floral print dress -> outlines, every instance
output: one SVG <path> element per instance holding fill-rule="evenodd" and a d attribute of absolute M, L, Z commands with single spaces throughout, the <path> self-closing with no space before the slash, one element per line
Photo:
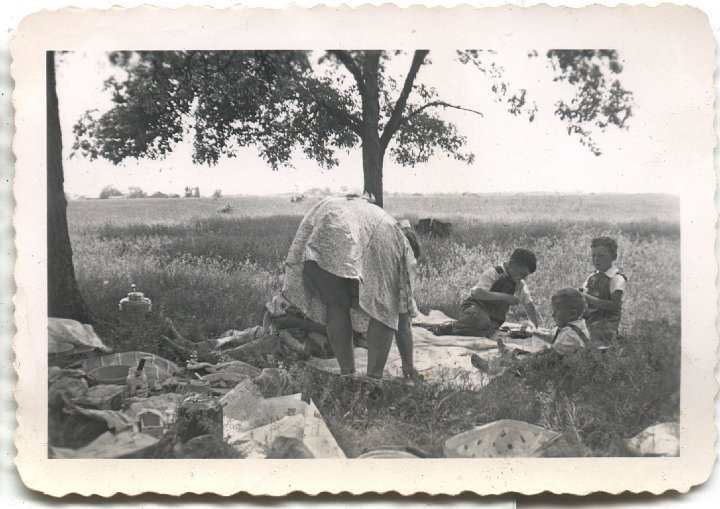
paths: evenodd
<path fill-rule="evenodd" d="M 413 298 L 412 276 L 415 260 L 411 247 L 394 218 L 380 208 L 359 197 L 345 198 L 332 197 L 323 199 L 309 210 L 301 222 L 287 256 L 282 293 L 283 298 L 307 315 L 310 320 L 326 324 L 325 307 L 316 288 L 303 271 L 304 261 L 313 260 L 324 270 L 340 277 L 356 281 L 352 297 L 351 316 L 354 331 L 366 332 L 371 317 L 397 331 L 399 314 L 409 313 L 411 317 L 417 314 Z"/>

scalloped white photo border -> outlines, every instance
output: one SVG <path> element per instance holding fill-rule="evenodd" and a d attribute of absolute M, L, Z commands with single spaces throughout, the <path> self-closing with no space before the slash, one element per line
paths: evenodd
<path fill-rule="evenodd" d="M 178 495 L 189 492 L 228 495 L 240 492 L 280 496 L 297 490 L 308 494 L 380 492 L 452 494 L 468 491 L 480 494 L 556 492 L 560 493 L 685 491 L 707 479 L 715 459 L 714 397 L 718 388 L 713 375 L 717 360 L 717 308 L 715 238 L 714 103 L 715 40 L 705 16 L 696 9 L 668 5 L 653 8 L 592 6 L 576 10 L 539 6 L 526 10 L 515 7 L 478 9 L 465 6 L 448 9 L 376 7 L 265 10 L 190 8 L 171 10 L 155 8 L 96 10 L 67 9 L 39 13 L 23 20 L 12 47 L 16 133 L 13 147 L 17 158 L 15 178 L 16 308 L 15 365 L 19 379 L 14 396 L 18 404 L 17 467 L 26 486 L 56 497 L 69 493 L 108 495 L 153 492 Z M 623 45 L 659 43 L 674 34 L 681 37 L 691 91 L 708 89 L 698 100 L 696 168 L 677 168 L 681 202 L 682 314 L 681 451 L 679 458 L 441 459 L 422 460 L 47 460 L 47 357 L 45 201 L 45 154 L 45 50 L 156 49 L 273 49 L 462 47 L 609 47 L 621 49 Z M 326 33 L 321 28 L 342 22 L 345 30 Z"/>

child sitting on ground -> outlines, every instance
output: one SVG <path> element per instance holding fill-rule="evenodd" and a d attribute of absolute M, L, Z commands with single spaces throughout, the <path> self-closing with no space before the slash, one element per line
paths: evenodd
<path fill-rule="evenodd" d="M 517 362 L 533 365 L 539 360 L 548 361 L 553 357 L 560 357 L 586 347 L 589 340 L 589 332 L 582 317 L 585 310 L 585 301 L 582 293 L 574 289 L 564 289 L 557 292 L 552 296 L 551 301 L 553 316 L 557 326 L 553 332 L 547 337 L 535 330 L 535 335 L 550 342 L 550 347 L 532 355 L 522 361 L 517 360 L 518 350 L 507 350 L 502 341 L 498 339 L 498 345 L 501 351 L 501 357 L 497 363 L 491 363 L 475 354 L 471 356 L 472 365 L 480 370 L 488 373 L 498 371 L 503 367 L 512 365 Z"/>
<path fill-rule="evenodd" d="M 505 321 L 510 305 L 522 304 L 529 318 L 536 327 L 541 323 L 524 280 L 536 270 L 536 257 L 533 252 L 522 248 L 514 250 L 507 262 L 487 270 L 483 272 L 477 285 L 472 288 L 470 296 L 462 303 L 462 312 L 457 320 L 440 325 L 433 330 L 436 335 L 451 335 L 491 337 Z"/>
<path fill-rule="evenodd" d="M 599 237 L 592 240 L 591 245 L 591 251 L 592 263 L 596 270 L 587 279 L 583 286 L 584 297 L 587 303 L 587 308 L 584 317 L 590 332 L 591 341 L 598 345 L 606 345 L 616 340 L 618 336 L 623 296 L 625 290 L 626 278 L 614 264 L 617 257 L 618 246 L 616 241 L 609 237 Z"/>

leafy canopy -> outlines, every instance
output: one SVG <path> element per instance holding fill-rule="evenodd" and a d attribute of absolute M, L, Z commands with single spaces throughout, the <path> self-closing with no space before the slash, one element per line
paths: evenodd
<path fill-rule="evenodd" d="M 632 93 L 623 88 L 619 80 L 612 76 L 622 73 L 622 67 L 615 50 L 550 50 L 547 54 L 555 70 L 559 73 L 555 80 L 569 83 L 575 88 L 576 94 L 569 102 L 557 101 L 555 113 L 568 123 L 568 134 L 579 134 L 581 142 L 595 154 L 600 156 L 601 150 L 592 139 L 591 132 L 594 126 L 602 130 L 611 125 L 623 129 L 627 128 L 626 122 L 632 114 Z"/>
<path fill-rule="evenodd" d="M 556 49 L 547 51 L 546 56 L 556 74 L 552 80 L 569 84 L 575 93 L 569 101 L 557 100 L 554 114 L 566 123 L 568 134 L 579 136 L 581 143 L 589 148 L 594 155 L 601 155 L 602 151 L 592 137 L 594 131 L 604 131 L 608 126 L 613 125 L 621 129 L 627 129 L 627 120 L 631 117 L 633 97 L 631 92 L 623 88 L 617 76 L 623 71 L 617 51 L 604 49 L 594 50 L 562 50 Z M 491 90 L 499 101 L 506 104 L 510 113 L 516 116 L 526 115 L 531 123 L 535 119 L 538 108 L 534 102 L 530 103 L 528 99 L 527 88 L 513 89 L 512 85 L 504 78 L 505 69 L 494 61 L 495 52 L 491 50 L 467 50 L 458 52 L 459 61 L 473 65 L 491 81 Z M 528 51 L 528 58 L 538 58 L 538 51 Z"/>
<path fill-rule="evenodd" d="M 328 169 L 338 164 L 336 153 L 377 139 L 382 156 L 388 151 L 394 161 L 407 167 L 425 162 L 439 152 L 471 164 L 475 155 L 464 151 L 467 139 L 458 133 L 457 126 L 440 118 L 438 109 L 452 108 L 482 114 L 476 111 L 442 101 L 435 89 L 415 81 L 420 66 L 430 64 L 426 50 L 416 50 L 402 85 L 388 73 L 388 62 L 402 51 L 337 51 L 319 53 L 304 51 L 168 51 L 112 52 L 108 58 L 121 71 L 122 79 L 114 75 L 104 83 L 112 92 L 113 107 L 108 112 L 88 111 L 74 127 L 75 139 L 73 150 L 91 159 L 103 158 L 117 164 L 128 158 L 162 158 L 172 151 L 175 145 L 191 137 L 194 163 L 216 164 L 221 156 L 234 157 L 240 147 L 256 146 L 261 158 L 274 169 L 290 165 L 294 149 Z M 554 114 L 567 123 L 568 133 L 576 135 L 596 155 L 602 153 L 590 134 L 613 125 L 624 130 L 632 113 L 632 96 L 616 77 L 623 69 L 614 50 L 549 50 L 546 55 L 556 73 L 555 81 L 568 83 L 576 93 L 570 101 L 558 100 Z M 459 62 L 476 66 L 489 80 L 492 94 L 514 115 L 525 115 L 531 123 L 537 114 L 537 105 L 529 100 L 526 88 L 514 90 L 504 78 L 504 69 L 493 61 L 494 51 L 466 50 L 457 52 Z M 536 58 L 538 52 L 530 51 L 527 57 Z"/>
<path fill-rule="evenodd" d="M 426 161 L 439 150 L 470 163 L 473 156 L 462 151 L 466 141 L 454 125 L 441 120 L 430 108 L 445 104 L 436 100 L 437 91 L 411 82 L 414 98 L 423 102 L 407 101 L 402 109 L 407 115 L 394 119 L 399 88 L 397 82 L 386 73 L 386 65 L 391 56 L 388 52 L 328 51 L 320 55 L 303 51 L 155 51 L 151 52 L 115 52 L 110 55 L 111 62 L 123 71 L 124 78 L 111 77 L 105 84 L 112 92 L 114 106 L 107 112 L 89 111 L 74 127 L 76 138 L 73 149 L 91 159 L 103 158 L 117 164 L 130 157 L 162 158 L 188 135 L 193 139 L 193 162 L 216 164 L 221 156 L 234 157 L 239 147 L 256 146 L 262 158 L 274 169 L 290 163 L 293 149 L 297 149 L 326 168 L 337 165 L 336 151 L 353 149 L 367 136 L 368 128 L 364 102 L 367 98 L 365 83 L 377 80 L 380 114 L 375 128 L 386 132 L 384 151 L 394 135 L 395 141 L 390 147 L 391 157 L 400 164 L 411 165 Z M 366 71 L 366 55 L 379 52 L 379 65 L 375 77 Z"/>

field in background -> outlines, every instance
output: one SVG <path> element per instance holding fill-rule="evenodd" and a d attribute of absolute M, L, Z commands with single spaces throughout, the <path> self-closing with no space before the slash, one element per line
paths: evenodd
<path fill-rule="evenodd" d="M 260 319 L 264 302 L 279 288 L 284 259 L 301 217 L 319 198 L 309 198 L 301 203 L 291 203 L 289 197 L 247 197 L 217 200 L 205 199 L 147 199 L 71 201 L 68 212 L 78 280 L 84 293 L 92 296 L 91 304 L 100 315 L 114 315 L 117 302 L 134 281 L 155 302 L 156 307 L 181 321 L 186 316 L 198 340 L 231 327 L 256 325 Z M 386 209 L 397 218 L 433 217 L 453 222 L 454 233 L 451 239 L 423 239 L 423 247 L 429 255 L 429 267 L 421 275 L 416 297 L 421 309 L 436 308 L 456 316 L 460 300 L 486 267 L 504 261 L 514 247 L 526 247 L 538 253 L 539 269 L 528 279 L 542 314 L 549 320 L 549 298 L 553 291 L 565 287 L 579 287 L 592 269 L 589 258 L 590 238 L 601 234 L 617 237 L 621 247 L 618 263 L 630 281 L 623 324 L 628 328 L 638 319 L 664 319 L 679 322 L 679 216 L 677 199 L 666 196 L 642 195 L 583 195 L 561 196 L 504 195 L 452 196 L 391 196 L 386 199 Z M 218 212 L 228 202 L 234 207 L 231 213 Z"/>
<path fill-rule="evenodd" d="M 515 380 L 494 383 L 479 394 L 457 391 L 449 398 L 448 388 L 399 388 L 395 405 L 361 425 L 335 402 L 321 400 L 321 409 L 346 451 L 357 453 L 365 447 L 389 444 L 388 439 L 412 436 L 414 444 L 438 455 L 437 445 L 451 434 L 497 418 L 516 418 L 558 429 L 595 454 L 622 454 L 619 439 L 661 420 L 672 419 L 677 406 L 669 403 L 679 386 L 680 265 L 679 203 L 676 198 L 657 195 L 507 195 L 387 196 L 384 207 L 397 218 L 432 217 L 453 222 L 453 236 L 448 239 L 421 239 L 430 263 L 421 276 L 415 295 L 421 310 L 440 309 L 456 317 L 461 299 L 486 267 L 504 261 L 514 247 L 526 247 L 538 253 L 538 270 L 528 281 L 545 324 L 552 325 L 548 300 L 556 289 L 580 286 L 591 269 L 588 244 L 593 236 L 610 235 L 618 238 L 621 253 L 618 264 L 629 278 L 622 328 L 630 346 L 601 360 L 586 359 L 582 370 L 588 378 L 567 386 L 567 368 L 552 368 L 523 382 Z M 117 318 L 117 304 L 134 282 L 154 303 L 146 331 L 113 329 L 109 341 L 120 349 L 141 348 L 147 351 L 162 351 L 156 332 L 161 316 L 169 316 L 189 339 L 200 340 L 228 330 L 261 323 L 264 303 L 280 288 L 284 259 L 302 215 L 319 197 L 292 204 L 289 196 L 209 199 L 143 199 L 70 201 L 68 215 L 77 278 L 82 293 L 99 317 Z M 604 369 L 586 369 L 600 361 Z M 232 212 L 219 212 L 229 202 Z M 425 391 L 421 400 L 411 391 Z"/>
<path fill-rule="evenodd" d="M 621 223 L 632 221 L 653 221 L 678 223 L 678 198 L 666 195 L 638 195 L 600 194 L 578 195 L 528 194 L 488 194 L 386 195 L 384 208 L 394 215 L 420 215 L 440 218 L 461 217 L 471 220 L 479 218 L 500 221 L 554 221 L 564 217 L 579 221 L 595 220 L 600 222 Z M 69 219 L 72 226 L 100 224 L 109 221 L 120 223 L 159 223 L 176 222 L 215 214 L 226 202 L 234 206 L 234 216 L 257 217 L 276 215 L 302 215 L 322 197 L 308 196 L 303 202 L 291 202 L 291 196 L 229 196 L 217 199 L 199 198 L 76 200 L 70 202 Z"/>

